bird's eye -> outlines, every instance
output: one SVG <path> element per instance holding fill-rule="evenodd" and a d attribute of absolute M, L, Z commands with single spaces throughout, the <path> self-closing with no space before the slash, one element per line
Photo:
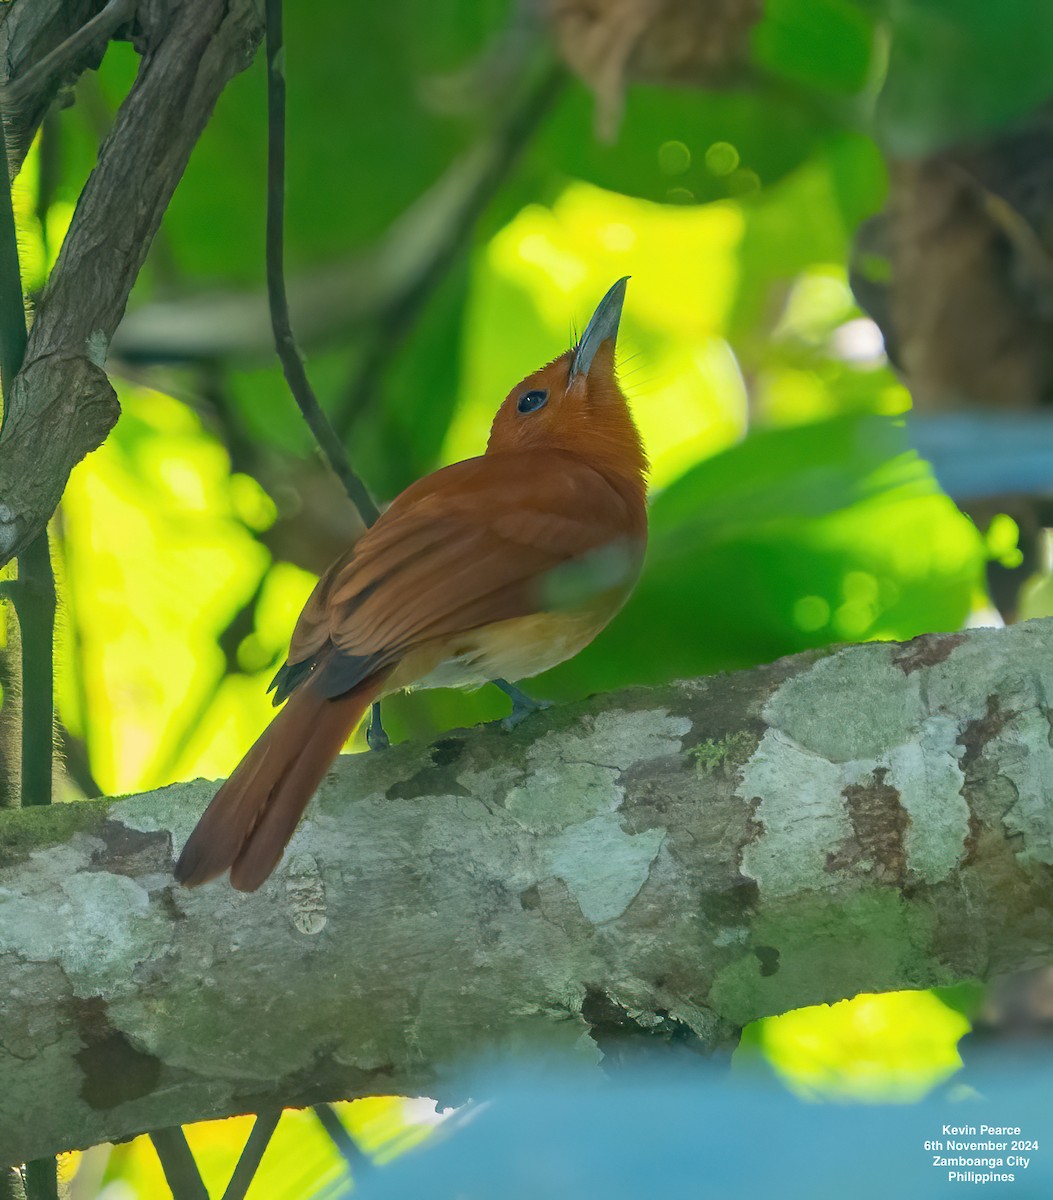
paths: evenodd
<path fill-rule="evenodd" d="M 521 413 L 528 413 L 533 412 L 543 407 L 546 403 L 548 399 L 548 392 L 545 390 L 532 390 L 522 395 L 517 402 L 517 410 Z"/>

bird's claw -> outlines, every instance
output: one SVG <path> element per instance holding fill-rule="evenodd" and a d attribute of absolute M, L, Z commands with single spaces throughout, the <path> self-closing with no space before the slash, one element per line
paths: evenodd
<path fill-rule="evenodd" d="M 515 728 L 525 719 L 533 713 L 551 707 L 553 702 L 544 700 L 536 700 L 514 685 L 503 679 L 496 679 L 491 681 L 512 700 L 513 707 L 511 713 L 499 722 L 502 729 L 509 731 Z"/>
<path fill-rule="evenodd" d="M 380 751 L 389 748 L 390 740 L 381 722 L 379 702 L 375 702 L 372 707 L 369 723 L 366 730 L 366 740 L 370 751 Z"/>
<path fill-rule="evenodd" d="M 531 700 L 530 704 L 514 704 L 512 712 L 499 722 L 501 728 L 506 731 L 510 731 L 516 728 L 526 719 L 534 713 L 553 707 L 553 702 L 545 700 Z"/>

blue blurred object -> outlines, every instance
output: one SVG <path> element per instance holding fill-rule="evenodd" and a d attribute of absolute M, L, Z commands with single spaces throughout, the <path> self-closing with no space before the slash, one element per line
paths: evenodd
<path fill-rule="evenodd" d="M 782 1200 L 936 1200 L 954 1195 L 1011 1196 L 1021 1200 L 1053 1198 L 1053 1077 L 1046 1065 L 969 1071 L 969 1087 L 953 1083 L 940 1095 L 917 1104 L 840 1106 L 802 1102 L 773 1084 L 742 1081 L 701 1065 L 689 1074 L 639 1071 L 614 1083 L 590 1084 L 558 1074 L 543 1084 L 535 1077 L 480 1078 L 473 1094 L 483 1099 L 450 1118 L 436 1139 L 364 1178 L 355 1193 L 359 1200 L 694 1200 L 745 1200 L 770 1195 Z M 1006 1143 L 1004 1151 L 952 1151 L 945 1148 L 952 1141 Z M 1003 1161 L 1002 1166 L 934 1166 L 936 1156 Z M 982 1126 L 1019 1127 L 1020 1135 L 987 1136 Z M 977 1176 L 1013 1174 L 1013 1182 L 981 1181 Z M 1013 1142 L 1037 1142 L 1040 1149 L 1009 1151 Z M 957 1136 L 945 1133 L 945 1126 L 977 1130 Z M 926 1148 L 926 1143 L 941 1143 L 944 1149 Z M 968 1177 L 950 1181 L 951 1171 Z M 1027 1167 L 1009 1160 L 1028 1159 Z"/>
<path fill-rule="evenodd" d="M 1010 494 L 1053 495 L 1053 412 L 990 414 L 965 413 L 943 416 L 907 416 L 907 432 L 910 442 L 922 457 L 928 460 L 940 485 L 953 499 L 965 501 Z"/>

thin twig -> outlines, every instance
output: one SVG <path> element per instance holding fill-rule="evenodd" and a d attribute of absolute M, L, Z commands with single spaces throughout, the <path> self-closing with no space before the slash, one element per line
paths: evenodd
<path fill-rule="evenodd" d="M 63 602 L 67 641 L 67 655 L 71 673 L 77 715 L 79 719 L 79 733 L 74 733 L 62 722 L 58 722 L 58 743 L 66 773 L 88 799 L 104 795 L 92 773 L 89 748 L 93 742 L 93 708 L 87 682 L 88 671 L 85 659 L 85 638 L 80 599 L 75 586 L 77 575 L 76 551 L 70 535 L 64 505 L 60 504 L 53 519 L 53 533 L 57 543 L 57 557 L 63 582 Z"/>
<path fill-rule="evenodd" d="M 340 1153 L 352 1174 L 372 1167 L 372 1161 L 350 1134 L 332 1105 L 326 1103 L 313 1106 L 313 1112 Z"/>
<path fill-rule="evenodd" d="M 174 1200 L 209 1200 L 208 1193 L 181 1126 L 173 1126 L 149 1134 Z"/>
<path fill-rule="evenodd" d="M 19 620 L 22 642 L 22 707 L 21 802 L 24 807 L 50 804 L 52 799 L 54 735 L 54 630 L 56 607 L 55 583 L 50 558 L 48 536 L 45 529 L 19 556 L 19 587 L 15 599 L 15 609 Z"/>
<path fill-rule="evenodd" d="M 14 612 L 0 607 L 0 633 L 6 637 L 6 645 L 0 649 L 0 687 L 4 699 L 0 707 L 0 810 L 20 806 L 20 705 L 17 699 L 19 691 L 21 648 L 20 630 Z M 17 582 L 6 580 L 0 583 L 0 600 L 12 597 L 11 588 L 17 588 Z M 1 1191 L 0 1200 L 5 1200 Z"/>
<path fill-rule="evenodd" d="M 23 806 L 50 804 L 52 796 L 53 742 L 53 642 L 56 601 L 46 525 L 35 539 L 19 554 L 17 587 L 11 590 L 20 627 L 22 651 L 21 768 L 21 802 Z M 24 303 L 4 139 L 0 136 L 0 323 L 0 380 L 6 417 L 12 384 L 24 361 L 27 339 Z"/>
<path fill-rule="evenodd" d="M 366 525 L 371 525 L 380 514 L 365 486 L 353 470 L 345 448 L 319 404 L 310 384 L 291 328 L 284 276 L 285 128 L 285 91 L 282 23 L 282 0 L 266 0 L 267 79 L 268 83 L 268 154 L 266 244 L 268 298 L 276 348 L 287 382 L 324 457 L 347 491 Z"/>
<path fill-rule="evenodd" d="M 17 617 L 3 613 L 8 646 L 2 671 L 3 695 L 0 735 L 2 739 L 4 777 L 0 784 L 0 803 L 18 804 L 19 772 L 15 765 L 20 756 L 21 736 L 20 706 L 17 698 L 20 692 L 19 670 L 15 664 L 21 657 L 21 630 L 15 633 Z M 12 379 L 20 366 L 19 325 L 24 339 L 24 313 L 19 285 L 18 304 L 13 295 L 0 298 L 0 409 L 0 430 L 8 412 L 7 397 Z M 20 273 L 9 184 L 6 144 L 0 112 L 0 171 L 3 177 L 0 181 L 0 287 L 6 281 L 20 279 Z M 16 579 L 5 579 L 0 584 L 0 602 L 9 601 L 13 604 L 20 589 Z"/>
<path fill-rule="evenodd" d="M 408 286 L 395 295 L 389 308 L 379 317 L 379 327 L 336 410 L 335 425 L 344 437 L 377 390 L 384 368 L 417 321 L 428 300 L 457 259 L 476 224 L 562 88 L 567 76 L 560 66 L 549 62 L 522 94 L 485 143 L 475 149 L 483 158 L 482 169 L 451 219 L 444 238 L 434 243 L 432 255 L 424 260 Z"/>
<path fill-rule="evenodd" d="M 23 363 L 27 341 L 25 310 L 9 179 L 6 140 L 0 135 L 0 383 L 2 387 L 4 414 L 6 420 L 11 386 Z M 0 128 L 3 123 L 3 114 L 0 110 Z"/>
<path fill-rule="evenodd" d="M 258 1115 L 227 1186 L 223 1194 L 222 1200 L 242 1200 L 251 1185 L 267 1147 L 282 1115 L 282 1109 L 277 1106 Z"/>

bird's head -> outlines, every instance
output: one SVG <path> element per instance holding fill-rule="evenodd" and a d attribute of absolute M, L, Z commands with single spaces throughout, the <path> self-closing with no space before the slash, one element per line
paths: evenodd
<path fill-rule="evenodd" d="M 642 444 L 615 373 L 615 348 L 627 281 L 628 276 L 615 283 L 600 302 L 577 345 L 523 380 L 508 395 L 495 416 L 487 448 L 487 454 L 534 449 L 558 449 L 573 453 L 619 474 L 642 480 L 647 466 Z"/>

